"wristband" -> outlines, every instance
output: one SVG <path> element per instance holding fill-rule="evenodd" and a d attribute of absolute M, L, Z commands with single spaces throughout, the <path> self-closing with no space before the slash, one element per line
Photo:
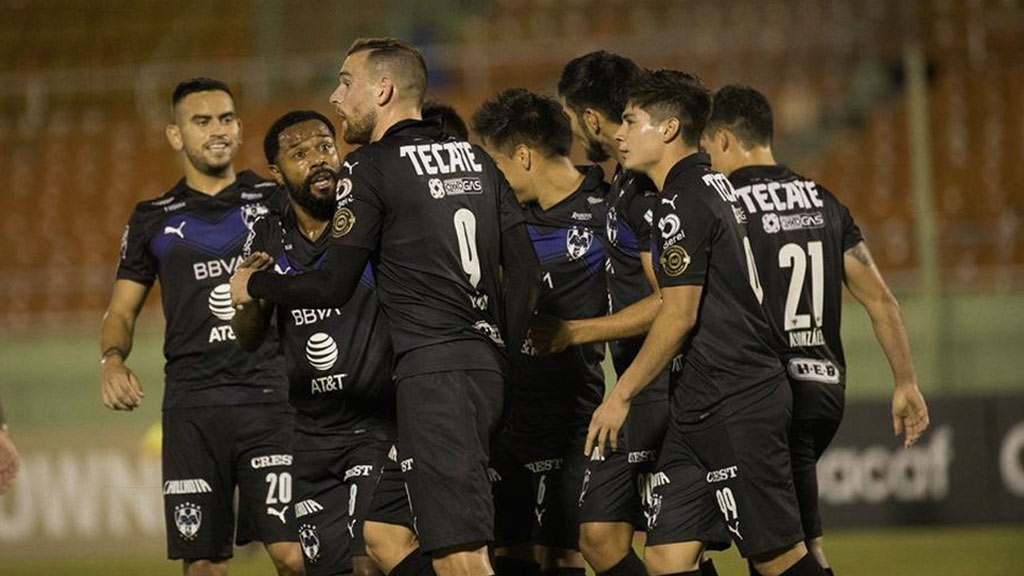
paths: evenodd
<path fill-rule="evenodd" d="M 125 353 L 117 347 L 110 347 L 103 351 L 100 362 L 102 364 L 106 362 L 109 358 L 115 355 L 119 356 L 123 361 L 125 357 Z"/>

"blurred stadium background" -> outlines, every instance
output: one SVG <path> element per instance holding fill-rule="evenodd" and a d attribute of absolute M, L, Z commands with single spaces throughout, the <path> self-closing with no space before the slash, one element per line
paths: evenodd
<path fill-rule="evenodd" d="M 431 72 L 431 95 L 469 116 L 479 102 L 501 88 L 519 86 L 552 93 L 561 67 L 574 56 L 599 47 L 628 55 L 643 65 L 694 70 L 712 87 L 738 81 L 765 91 L 776 109 L 776 157 L 826 185 L 850 206 L 905 310 L 923 390 L 933 405 L 933 427 L 917 449 L 903 453 L 891 437 L 886 405 L 891 378 L 866 316 L 857 305 L 847 305 L 844 327 L 850 379 L 848 419 L 822 472 L 826 525 L 834 563 L 841 574 L 1024 574 L 1024 378 L 1017 364 L 1024 341 L 1024 6 L 1021 0 L 453 0 L 410 1 L 272 0 L 161 1 L 153 0 L 0 0 L 0 176 L 3 211 L 0 227 L 0 390 L 24 465 L 20 480 L 0 501 L 0 574 L 175 574 L 181 569 L 163 559 L 158 436 L 146 433 L 158 421 L 162 384 L 162 325 L 157 294 L 151 294 L 130 361 L 148 394 L 143 407 L 131 414 L 109 412 L 100 404 L 96 334 L 112 281 L 120 235 L 135 202 L 167 190 L 181 176 L 163 135 L 171 89 L 180 79 L 195 75 L 215 76 L 232 84 L 247 138 L 237 165 L 266 173 L 260 148 L 263 132 L 277 115 L 300 106 L 331 113 L 327 100 L 347 45 L 359 35 L 397 35 L 421 46 Z M 243 550 L 236 574 L 271 573 L 266 559 Z M 746 573 L 729 552 L 720 559 L 723 575 Z"/>

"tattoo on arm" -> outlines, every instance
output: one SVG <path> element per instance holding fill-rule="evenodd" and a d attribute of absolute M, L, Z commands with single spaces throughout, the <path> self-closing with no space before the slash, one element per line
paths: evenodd
<path fill-rule="evenodd" d="M 846 253 L 852 256 L 865 266 L 870 266 L 873 264 L 873 260 L 865 242 L 862 241 L 853 247 L 849 249 Z"/>

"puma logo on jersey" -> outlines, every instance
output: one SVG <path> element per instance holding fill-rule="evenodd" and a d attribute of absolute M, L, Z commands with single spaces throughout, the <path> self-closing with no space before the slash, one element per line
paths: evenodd
<path fill-rule="evenodd" d="M 355 167 L 355 166 L 359 164 L 359 162 L 358 161 L 351 163 L 347 162 L 349 161 L 345 161 L 344 160 L 343 165 L 347 170 L 348 168 L 349 173 L 352 174 Z"/>
<path fill-rule="evenodd" d="M 675 202 L 678 195 L 672 195 L 674 196 L 670 199 L 665 198 L 661 198 L 661 204 L 665 204 L 671 206 L 674 211 L 676 208 Z"/>
<path fill-rule="evenodd" d="M 287 506 L 281 508 L 281 510 L 279 511 L 273 507 L 267 506 L 267 514 L 276 516 L 281 520 L 282 524 L 286 524 L 286 520 L 285 515 L 287 508 Z"/>
<path fill-rule="evenodd" d="M 166 236 L 166 234 L 174 234 L 178 236 L 182 239 L 185 239 L 183 232 L 183 228 L 187 222 L 183 220 L 177 228 L 170 226 L 165 226 L 163 232 Z"/>

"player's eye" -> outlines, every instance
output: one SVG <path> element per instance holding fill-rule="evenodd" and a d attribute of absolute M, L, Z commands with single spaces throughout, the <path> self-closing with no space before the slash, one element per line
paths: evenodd
<path fill-rule="evenodd" d="M 292 156 L 295 159 L 300 160 L 305 158 L 305 152 L 300 150 L 293 153 Z"/>

